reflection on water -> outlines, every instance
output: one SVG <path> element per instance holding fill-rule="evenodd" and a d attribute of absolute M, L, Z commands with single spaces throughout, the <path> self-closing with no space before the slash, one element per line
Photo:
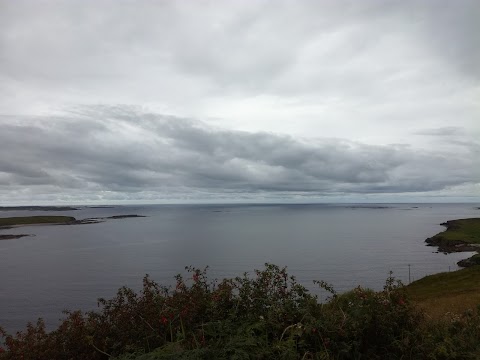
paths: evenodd
<path fill-rule="evenodd" d="M 468 257 L 467 253 L 446 255 L 434 253 L 435 249 L 424 245 L 424 239 L 444 229 L 439 224 L 445 220 L 479 216 L 480 212 L 474 204 L 389 204 L 376 207 L 344 205 L 193 205 L 146 206 L 103 208 L 84 208 L 62 214 L 75 216 L 77 219 L 125 214 L 141 214 L 149 217 L 114 220 L 88 225 L 25 227 L 8 230 L 8 233 L 32 233 L 37 236 L 0 242 L 0 324 L 10 331 L 23 328 L 26 322 L 41 317 L 45 318 L 49 327 L 55 326 L 63 309 L 94 309 L 97 297 L 111 297 L 120 286 L 127 285 L 138 289 L 144 274 L 148 273 L 158 282 L 171 285 L 173 276 L 187 265 L 202 267 L 209 265 L 211 277 L 235 276 L 262 266 L 265 261 L 288 266 L 289 272 L 314 291 L 312 279 L 324 280 L 333 284 L 338 291 L 350 289 L 360 284 L 376 289 L 381 289 L 390 269 L 404 282 L 408 282 L 408 263 L 414 279 L 437 272 L 457 269 L 456 261 Z M 0 217 L 51 214 L 47 212 L 0 212 Z"/>

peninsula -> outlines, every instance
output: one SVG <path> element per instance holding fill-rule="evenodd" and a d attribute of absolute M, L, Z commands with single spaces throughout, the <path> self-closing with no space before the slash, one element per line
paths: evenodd
<path fill-rule="evenodd" d="M 0 211 L 68 211 L 79 210 L 78 208 L 67 206 L 0 206 Z"/>
<path fill-rule="evenodd" d="M 130 214 L 128 215 L 116 215 L 107 217 L 89 218 L 78 220 L 74 217 L 68 216 L 37 216 L 15 217 L 0 218 L 0 230 L 7 230 L 15 227 L 37 225 L 70 225 L 93 224 L 103 222 L 109 219 L 119 219 L 145 217 L 144 215 Z M 0 234 L 0 240 L 7 240 L 16 239 L 27 236 L 33 236 L 29 234 Z"/>
<path fill-rule="evenodd" d="M 31 216 L 27 217 L 16 217 L 0 218 L 0 230 L 9 229 L 15 227 L 31 225 L 60 224 L 66 224 L 76 220 L 74 217 L 64 216 Z M 16 239 L 33 235 L 27 234 L 0 234 L 0 240 L 9 240 Z"/>
<path fill-rule="evenodd" d="M 480 218 L 470 218 L 466 219 L 450 220 L 441 224 L 447 228 L 446 230 L 435 235 L 425 240 L 428 246 L 437 246 L 440 251 L 445 253 L 460 252 L 480 251 Z M 478 264 L 480 264 L 480 254 L 477 254 L 468 259 L 462 260 L 457 263 L 459 266 L 466 267 Z"/>
<path fill-rule="evenodd" d="M 0 229 L 7 227 L 10 227 L 24 225 L 53 224 L 64 224 L 76 221 L 75 217 L 67 216 L 29 216 L 25 217 L 14 217 L 0 218 Z"/>

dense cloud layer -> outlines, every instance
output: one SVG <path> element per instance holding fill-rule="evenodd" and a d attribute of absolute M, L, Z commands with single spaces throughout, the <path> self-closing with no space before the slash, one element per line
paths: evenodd
<path fill-rule="evenodd" d="M 109 0 L 61 1 L 0 0 L 0 181 L 0 202 L 35 201 L 190 201 L 322 199 L 385 193 L 384 200 L 405 193 L 452 197 L 479 197 L 480 81 L 480 1 L 421 0 L 223 1 L 123 1 Z"/>
<path fill-rule="evenodd" d="M 212 197 L 236 199 L 246 194 L 286 194 L 317 197 L 324 195 L 348 193 L 395 193 L 437 191 L 448 187 L 478 181 L 474 172 L 475 159 L 480 155 L 478 143 L 466 142 L 455 146 L 454 152 L 431 152 L 400 145 L 373 146 L 341 139 L 300 139 L 272 133 L 252 133 L 212 128 L 199 121 L 143 112 L 138 108 L 122 106 L 113 107 L 98 106 L 94 107 L 79 107 L 69 113 L 52 117 L 3 117 L 0 138 L 0 195 L 6 199 L 25 194 L 41 200 L 53 192 L 58 199 L 66 201 L 83 197 L 86 201 L 115 199 L 118 194 L 127 194 L 121 199 L 135 199 L 135 195 L 147 200 L 181 199 L 185 196 L 194 200 Z M 428 133 L 443 135 L 443 129 L 432 129 Z"/>

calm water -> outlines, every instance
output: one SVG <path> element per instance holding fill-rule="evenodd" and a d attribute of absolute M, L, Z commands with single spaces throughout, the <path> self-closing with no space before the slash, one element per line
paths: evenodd
<path fill-rule="evenodd" d="M 289 266 L 289 272 L 314 291 L 312 279 L 329 281 L 339 291 L 345 291 L 360 284 L 380 290 L 390 270 L 404 282 L 408 282 L 408 264 L 411 264 L 411 277 L 417 279 L 432 273 L 457 269 L 456 261 L 468 257 L 469 253 L 445 255 L 432 253 L 436 249 L 424 246 L 424 239 L 445 229 L 438 224 L 447 220 L 468 217 L 478 217 L 480 213 L 475 204 L 381 204 L 390 207 L 381 209 L 340 205 L 219 205 L 131 206 L 97 209 L 89 208 L 61 213 L 81 218 L 127 214 L 141 214 L 149 217 L 114 220 L 92 225 L 24 227 L 1 232 L 6 233 L 31 233 L 37 236 L 0 242 L 0 325 L 10 331 L 21 329 L 28 322 L 42 316 L 50 329 L 56 325 L 63 309 L 95 309 L 97 297 L 112 297 L 118 288 L 124 285 L 139 289 L 143 275 L 149 273 L 154 280 L 166 285 L 171 284 L 173 275 L 183 271 L 185 265 L 201 267 L 209 265 L 211 277 L 235 276 L 262 266 L 266 262 Z M 53 214 L 60 213 L 15 211 L 0 211 L 0 217 Z"/>

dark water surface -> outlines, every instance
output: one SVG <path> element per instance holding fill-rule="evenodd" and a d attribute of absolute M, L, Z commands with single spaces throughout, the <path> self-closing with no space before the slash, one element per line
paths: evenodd
<path fill-rule="evenodd" d="M 344 291 L 361 285 L 381 290 L 390 269 L 401 281 L 408 282 L 408 264 L 411 264 L 411 279 L 417 279 L 432 273 L 457 269 L 456 262 L 469 256 L 469 253 L 444 255 L 434 253 L 434 248 L 425 246 L 424 240 L 444 229 L 439 223 L 452 219 L 480 216 L 475 204 L 391 204 L 354 206 L 338 205 L 179 205 L 119 206 L 112 208 L 82 208 L 76 211 L 48 212 L 24 211 L 0 211 L 0 217 L 40 215 L 69 215 L 81 219 L 90 217 L 129 214 L 141 214 L 149 217 L 106 221 L 98 224 L 66 226 L 32 226 L 0 231 L 3 233 L 29 233 L 37 236 L 0 241 L 0 325 L 10 331 L 24 328 L 26 322 L 43 316 L 49 329 L 57 325 L 63 309 L 95 309 L 97 297 L 112 297 L 123 284 L 139 290 L 143 276 L 147 273 L 157 282 L 167 285 L 173 283 L 172 278 L 188 264 L 200 267 L 209 266 L 211 276 L 218 278 L 240 275 L 246 271 L 250 272 L 268 262 L 288 267 L 291 274 L 313 291 L 312 279 L 324 280 L 333 284 L 337 291 Z"/>

